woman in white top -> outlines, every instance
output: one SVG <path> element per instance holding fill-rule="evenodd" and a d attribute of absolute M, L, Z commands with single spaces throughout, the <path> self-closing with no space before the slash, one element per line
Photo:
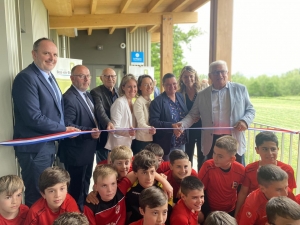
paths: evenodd
<path fill-rule="evenodd" d="M 138 94 L 139 96 L 135 102 L 133 106 L 133 109 L 135 117 L 137 121 L 137 127 L 140 128 L 148 128 L 150 129 L 138 130 L 136 132 L 136 138 L 132 146 L 133 153 L 136 154 L 143 149 L 144 149 L 145 146 L 153 141 L 153 136 L 156 132 L 155 128 L 149 125 L 149 106 L 151 102 L 150 96 L 153 92 L 154 86 L 153 79 L 148 75 L 141 75 L 138 79 Z"/>
<path fill-rule="evenodd" d="M 115 147 L 119 145 L 123 145 L 131 147 L 132 141 L 135 137 L 135 130 L 122 130 L 122 128 L 134 128 L 136 125 L 136 121 L 133 112 L 133 105 L 132 100 L 136 97 L 137 91 L 137 82 L 133 74 L 126 74 L 122 79 L 119 88 L 119 96 L 112 105 L 110 109 L 111 115 L 111 120 L 117 130 L 117 131 L 108 133 L 108 140 L 105 147 L 106 149 L 111 150 Z"/>

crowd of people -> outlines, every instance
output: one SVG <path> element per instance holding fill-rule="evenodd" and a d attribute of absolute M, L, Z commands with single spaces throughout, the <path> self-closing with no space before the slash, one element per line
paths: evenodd
<path fill-rule="evenodd" d="M 89 91 L 91 76 L 89 69 L 83 65 L 77 65 L 72 68 L 70 77 L 72 84 L 63 95 L 51 71 L 56 64 L 58 55 L 56 46 L 50 39 L 42 38 L 34 43 L 32 52 L 33 63 L 19 73 L 14 80 L 12 90 L 15 117 L 14 138 L 27 138 L 67 131 L 90 131 L 92 132 L 59 140 L 57 154 L 55 140 L 36 144 L 15 146 L 15 153 L 21 168 L 22 179 L 14 175 L 7 175 L 0 178 L 0 224 L 48 225 L 86 224 L 133 225 L 178 224 L 233 225 L 300 224 L 300 214 L 299 197 L 294 195 L 292 191 L 296 186 L 293 169 L 288 165 L 277 160 L 278 144 L 277 136 L 267 130 L 256 135 L 256 151 L 260 156 L 260 160 L 245 166 L 244 155 L 246 148 L 245 131 L 254 120 L 255 112 L 245 86 L 228 81 L 228 70 L 226 62 L 219 60 L 210 64 L 209 70 L 210 86 L 206 80 L 200 82 L 196 71 L 190 66 L 184 66 L 177 81 L 175 74 L 168 73 L 163 76 L 162 81 L 164 92 L 160 93 L 155 89 L 155 80 L 149 75 L 136 76 L 131 74 L 123 75 L 120 85 L 116 87 L 117 77 L 115 71 L 110 68 L 103 69 L 100 78 L 103 84 Z M 53 166 L 54 158 L 58 156 L 63 166 Z M 197 165 L 193 165 L 195 144 L 197 148 Z M 21 204 L 23 190 L 25 189 L 25 205 Z M 93 191 L 89 193 L 91 176 L 93 179 Z M 97 167 L 93 168 L 93 163 L 96 152 Z M 155 90 L 155 98 L 151 97 Z"/>

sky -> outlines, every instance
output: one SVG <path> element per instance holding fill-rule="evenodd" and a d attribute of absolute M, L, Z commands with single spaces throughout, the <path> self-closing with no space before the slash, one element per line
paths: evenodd
<path fill-rule="evenodd" d="M 300 0 L 234 0 L 233 35 L 232 60 L 232 74 L 239 72 L 248 77 L 255 77 L 262 74 L 270 75 L 279 75 L 294 69 L 300 69 Z M 186 48 L 184 52 L 186 62 L 194 67 L 198 72 L 198 74 L 207 74 L 208 70 L 209 56 L 209 43 L 210 3 L 207 3 L 198 10 L 198 24 L 183 24 L 179 26 L 184 30 L 188 30 L 193 25 L 201 28 L 204 33 L 199 37 L 194 39 L 190 45 L 191 51 Z"/>

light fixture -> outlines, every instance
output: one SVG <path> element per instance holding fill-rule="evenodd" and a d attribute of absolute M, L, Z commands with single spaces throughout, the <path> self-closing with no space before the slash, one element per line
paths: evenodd
<path fill-rule="evenodd" d="M 97 45 L 96 48 L 98 50 L 103 50 L 103 45 Z"/>

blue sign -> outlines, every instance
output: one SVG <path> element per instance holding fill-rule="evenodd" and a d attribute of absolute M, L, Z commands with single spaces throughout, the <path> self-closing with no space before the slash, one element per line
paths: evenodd
<path fill-rule="evenodd" d="M 131 52 L 131 64 L 134 65 L 144 65 L 144 52 Z"/>

